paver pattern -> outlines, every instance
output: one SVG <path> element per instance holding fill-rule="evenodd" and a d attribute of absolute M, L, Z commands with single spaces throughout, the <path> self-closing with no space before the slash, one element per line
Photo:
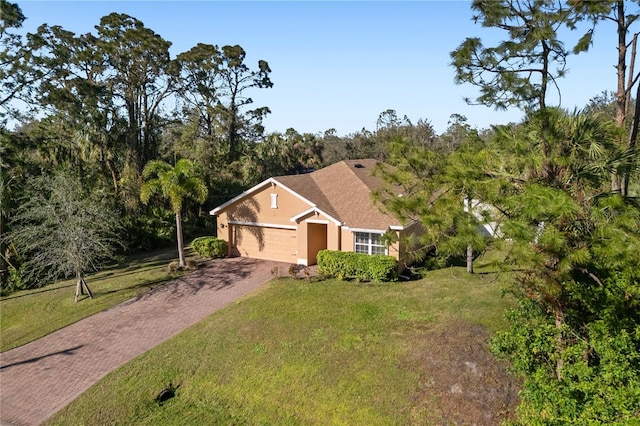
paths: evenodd
<path fill-rule="evenodd" d="M 57 331 L 36 341 L 0 354 L 0 425 L 39 425 L 72 401 L 111 371 L 198 322 L 217 310 L 246 295 L 272 278 L 271 269 L 278 267 L 281 275 L 286 275 L 289 264 L 245 258 L 211 260 L 201 268 L 182 278 L 172 281 L 149 292 Z"/>

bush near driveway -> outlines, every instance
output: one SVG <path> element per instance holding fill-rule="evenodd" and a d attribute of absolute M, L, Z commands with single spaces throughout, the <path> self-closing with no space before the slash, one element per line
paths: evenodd
<path fill-rule="evenodd" d="M 192 241 L 191 245 L 194 251 L 200 256 L 204 258 L 221 258 L 226 257 L 227 253 L 227 245 L 226 241 L 214 237 L 208 236 L 196 238 Z"/>

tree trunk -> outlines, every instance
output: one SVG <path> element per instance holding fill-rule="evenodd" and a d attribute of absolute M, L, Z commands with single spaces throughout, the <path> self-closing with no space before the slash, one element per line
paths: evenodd
<path fill-rule="evenodd" d="M 78 300 L 79 295 L 84 294 L 79 272 L 76 273 L 77 278 L 77 282 L 74 300 L 74 302 L 77 302 Z"/>
<path fill-rule="evenodd" d="M 629 141 L 629 152 L 635 153 L 636 150 L 638 133 L 640 122 L 640 83 L 639 81 L 637 89 L 635 110 L 632 125 Z M 622 187 L 622 195 L 626 197 L 628 196 L 628 189 L 630 178 L 630 173 L 626 172 L 624 177 Z"/>
<path fill-rule="evenodd" d="M 626 42 L 627 28 L 625 20 L 625 13 L 624 0 L 618 0 L 616 7 L 617 30 L 618 40 L 617 46 L 618 56 L 618 60 L 616 65 L 617 75 L 616 108 L 616 115 L 615 120 L 618 127 L 622 127 L 624 121 L 627 113 L 625 82 L 626 70 L 626 60 L 627 46 Z"/>
<path fill-rule="evenodd" d="M 564 363 L 563 356 L 565 347 L 565 343 L 562 330 L 564 323 L 564 314 L 560 306 L 556 303 L 554 307 L 553 307 L 555 323 L 558 335 L 557 336 L 557 345 L 556 349 L 558 357 L 556 363 L 556 374 L 557 380 L 561 381 L 563 378 L 563 371 Z"/>
<path fill-rule="evenodd" d="M 473 248 L 471 244 L 467 244 L 466 259 L 466 267 L 467 273 L 472 274 L 474 273 L 473 262 Z M 473 215 L 472 206 L 472 199 L 468 196 L 466 200 L 467 204 L 467 212 L 469 215 Z"/>
<path fill-rule="evenodd" d="M 93 298 L 93 294 L 86 282 L 83 276 L 81 274 L 81 280 L 83 287 L 86 292 L 86 293 L 91 299 Z"/>
<path fill-rule="evenodd" d="M 237 118 L 237 110 L 234 103 L 231 107 L 230 117 L 230 121 L 228 130 L 229 152 L 229 162 L 234 162 L 239 158 L 238 151 Z"/>
<path fill-rule="evenodd" d="M 625 104 L 628 111 L 631 104 L 631 91 L 634 83 L 635 71 L 635 64 L 636 58 L 638 37 L 640 33 L 635 33 L 633 37 L 633 41 L 630 43 L 631 47 L 631 53 L 627 78 L 626 93 L 626 97 Z"/>
<path fill-rule="evenodd" d="M 8 278 L 8 260 L 4 257 L 8 255 L 7 254 L 5 239 L 3 238 L 4 228 L 4 211 L 2 210 L 0 205 L 0 286 L 5 283 L 5 274 Z M 0 193 L 0 204 L 4 198 L 4 193 Z M 0 186 L 0 191 L 4 191 L 5 189 L 3 184 L 1 188 Z M 1 176 L 0 179 L 4 179 Z M 1 183 L 4 184 L 4 182 Z"/>
<path fill-rule="evenodd" d="M 84 280 L 84 276 L 82 276 L 82 272 L 76 272 L 76 277 L 78 280 L 76 284 L 76 296 L 73 301 L 76 302 L 78 301 L 78 296 L 86 294 L 90 297 L 88 298 L 93 299 L 93 293 L 87 284 L 88 283 Z"/>
<path fill-rule="evenodd" d="M 117 196 L 119 191 L 119 186 L 117 174 L 115 167 L 112 160 L 107 160 L 106 163 L 109 171 L 111 175 L 112 181 L 114 188 L 114 192 Z"/>
<path fill-rule="evenodd" d="M 77 282 L 75 295 L 74 302 L 78 302 L 78 296 L 86 294 L 90 297 L 88 298 L 93 298 L 93 294 L 89 287 L 84 279 L 83 274 L 80 272 L 76 272 Z"/>
<path fill-rule="evenodd" d="M 542 55 L 543 61 L 543 67 L 541 75 L 541 83 L 539 97 L 539 110 L 546 110 L 546 95 L 548 83 L 549 75 L 549 61 L 550 49 L 546 42 L 542 40 L 542 47 L 543 51 Z M 545 122 L 548 122 L 548 115 L 545 114 L 544 118 Z M 545 125 L 545 129 L 549 127 Z"/>
<path fill-rule="evenodd" d="M 618 55 L 618 60 L 616 65 L 617 75 L 616 110 L 615 122 L 618 127 L 622 129 L 627 112 L 627 103 L 626 105 L 627 95 L 625 86 L 626 66 L 626 57 L 627 49 L 626 40 L 627 28 L 625 20 L 624 0 L 618 0 L 616 4 L 616 13 L 618 41 L 617 45 Z M 611 177 L 611 188 L 613 193 L 622 193 L 623 177 L 618 175 L 614 170 Z"/>
<path fill-rule="evenodd" d="M 177 239 L 179 259 L 179 267 L 185 267 L 186 263 L 184 253 L 184 247 L 182 229 L 181 214 L 179 210 L 176 214 L 176 221 Z"/>

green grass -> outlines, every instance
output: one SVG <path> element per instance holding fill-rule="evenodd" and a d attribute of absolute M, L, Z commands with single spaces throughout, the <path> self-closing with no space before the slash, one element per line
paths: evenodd
<path fill-rule="evenodd" d="M 432 392 L 432 352 L 444 358 L 455 358 L 458 348 L 445 353 L 435 336 L 453 336 L 460 327 L 487 330 L 489 334 L 504 327 L 503 312 L 512 302 L 500 296 L 505 282 L 491 274 L 466 275 L 461 267 L 430 272 L 424 280 L 386 284 L 362 284 L 332 280 L 316 282 L 288 279 L 275 279 L 252 295 L 229 306 L 108 375 L 52 419 L 48 424 L 219 424 L 368 425 L 445 423 L 454 418 L 438 408 L 447 402 L 446 392 Z M 179 386 L 175 397 L 160 406 L 153 398 L 170 382 Z M 469 342 L 454 342 L 445 347 L 457 348 Z"/>
<path fill-rule="evenodd" d="M 74 303 L 75 280 L 65 280 L 42 288 L 16 292 L 4 297 L 0 298 L 0 352 L 20 346 L 80 320 L 118 304 L 145 292 L 180 275 L 179 273 L 169 273 L 167 266 L 176 256 L 176 250 L 172 248 L 150 254 L 138 255 L 130 258 L 122 265 L 115 265 L 85 278 L 94 296 L 93 300 L 85 297 Z"/>

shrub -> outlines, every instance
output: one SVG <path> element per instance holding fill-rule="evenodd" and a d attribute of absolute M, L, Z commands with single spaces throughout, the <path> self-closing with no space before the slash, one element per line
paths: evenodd
<path fill-rule="evenodd" d="M 633 324 L 625 324 L 617 318 L 598 319 L 584 326 L 585 337 L 564 339 L 563 352 L 558 355 L 558 337 L 560 333 L 555 324 L 555 320 L 540 302 L 522 297 L 517 308 L 508 312 L 508 319 L 511 325 L 508 330 L 499 332 L 491 342 L 491 349 L 499 357 L 511 361 L 515 372 L 523 378 L 521 401 L 518 411 L 518 424 L 561 424 L 590 425 L 595 424 L 626 425 L 637 424 L 640 404 L 640 371 L 637 367 L 640 362 L 640 326 Z M 557 379 L 556 360 L 560 355 L 563 360 L 562 379 Z"/>
<path fill-rule="evenodd" d="M 28 288 L 28 283 L 24 279 L 24 265 L 21 265 L 18 269 L 11 265 L 8 265 L 8 272 L 6 282 L 4 282 L 0 288 L 0 295 L 5 295 L 11 293 L 15 291 L 22 290 Z"/>
<path fill-rule="evenodd" d="M 144 214 L 127 216 L 123 220 L 123 235 L 127 235 L 126 247 L 126 251 L 132 253 L 142 251 L 150 251 L 160 247 L 164 247 L 175 241 L 175 215 L 171 210 L 160 208 L 149 208 Z"/>
<path fill-rule="evenodd" d="M 192 259 L 188 259 L 186 262 L 186 269 L 191 271 L 192 270 L 197 270 L 198 268 L 198 263 L 197 261 Z"/>
<path fill-rule="evenodd" d="M 291 278 L 297 279 L 301 277 L 298 275 L 302 272 L 304 274 L 304 278 L 309 281 L 311 277 L 311 271 L 309 267 L 304 265 L 295 264 L 291 264 L 288 269 L 288 272 Z M 280 275 L 275 275 L 272 269 L 272 275 L 277 277 Z M 273 269 L 278 269 L 278 266 Z"/>
<path fill-rule="evenodd" d="M 324 275 L 341 279 L 353 278 L 364 281 L 395 281 L 398 279 L 396 259 L 391 256 L 381 255 L 369 255 L 350 252 L 346 252 L 326 250 L 321 250 L 317 256 L 317 260 L 319 272 Z"/>
<path fill-rule="evenodd" d="M 193 240 L 191 244 L 192 248 L 199 256 L 209 258 L 224 258 L 227 254 L 227 245 L 226 241 L 213 237 L 200 237 Z"/>
<path fill-rule="evenodd" d="M 297 278 L 300 270 L 300 266 L 296 264 L 291 264 L 288 270 L 289 274 L 292 278 Z"/>
<path fill-rule="evenodd" d="M 178 261 L 171 261 L 167 267 L 168 272 L 170 273 L 174 273 L 179 271 L 180 269 L 181 271 L 180 265 Z"/>

